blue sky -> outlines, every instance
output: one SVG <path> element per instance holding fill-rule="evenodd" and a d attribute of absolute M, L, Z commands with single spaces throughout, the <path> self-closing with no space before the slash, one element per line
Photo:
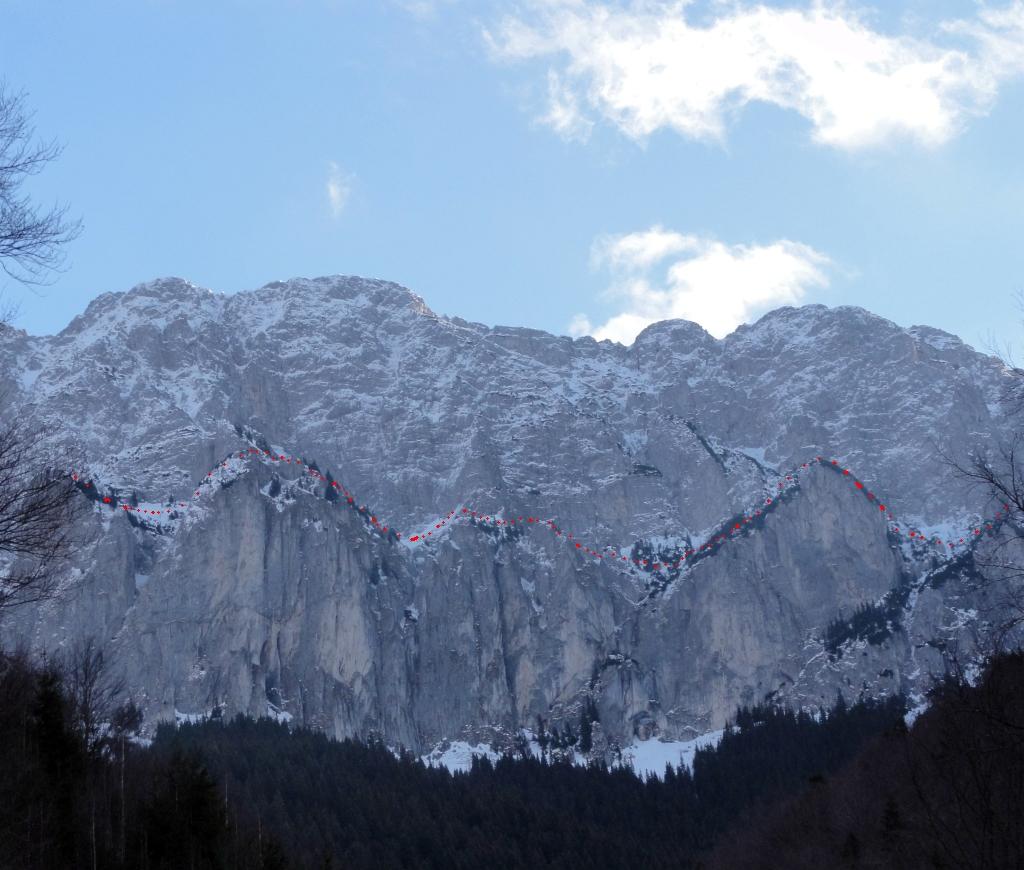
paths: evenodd
<path fill-rule="evenodd" d="M 354 274 L 392 279 L 414 289 L 435 311 L 472 320 L 629 341 L 646 322 L 685 315 L 719 335 L 781 303 L 859 304 L 904 326 L 927 322 L 974 343 L 1018 341 L 1021 315 L 1013 301 L 1024 280 L 1024 2 L 771 3 L 548 0 L 483 3 L 460 0 L 309 0 L 202 3 L 177 0 L 69 4 L 36 0 L 0 0 L 0 74 L 10 88 L 27 90 L 38 132 L 65 142 L 65 152 L 30 187 L 37 200 L 67 202 L 86 228 L 69 249 L 69 267 L 37 296 L 7 281 L 5 295 L 22 301 L 17 325 L 34 333 L 57 332 L 97 294 L 170 274 L 228 293 L 295 276 Z"/>

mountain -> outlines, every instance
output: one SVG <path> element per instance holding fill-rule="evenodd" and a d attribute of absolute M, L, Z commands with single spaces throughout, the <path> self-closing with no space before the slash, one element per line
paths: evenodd
<path fill-rule="evenodd" d="M 338 736 L 374 734 L 422 752 L 449 738 L 507 740 L 538 721 L 575 724 L 593 709 L 595 753 L 653 736 L 682 740 L 719 728 L 739 703 L 778 697 L 798 707 L 832 702 L 837 691 L 919 696 L 955 646 L 961 659 L 983 644 L 1000 601 L 973 568 L 974 550 L 997 546 L 1003 532 L 992 504 L 951 475 L 939 456 L 997 443 L 1012 431 L 1002 403 L 1010 378 L 1000 362 L 929 326 L 904 329 L 859 308 L 783 307 L 719 340 L 683 320 L 653 324 L 629 347 L 441 316 L 399 285 L 349 276 L 274 282 L 254 291 L 225 296 L 170 277 L 98 297 L 57 336 L 34 336 L 6 327 L 0 333 L 2 413 L 56 426 L 55 442 L 82 457 L 76 473 L 112 503 L 96 500 L 77 532 L 82 543 L 60 600 L 21 611 L 3 625 L 5 640 L 51 650 L 79 635 L 103 640 L 151 722 L 214 710 L 290 717 Z"/>

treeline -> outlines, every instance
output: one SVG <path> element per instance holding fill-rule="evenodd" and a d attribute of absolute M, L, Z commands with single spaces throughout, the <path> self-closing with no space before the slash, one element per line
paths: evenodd
<path fill-rule="evenodd" d="M 901 723 L 904 710 L 902 698 L 848 705 L 840 703 L 829 714 L 816 717 L 765 706 L 742 710 L 719 748 L 698 751 L 693 770 L 668 768 L 664 779 L 641 780 L 630 771 L 527 758 L 477 759 L 467 773 L 452 776 L 446 770 L 426 768 L 408 754 L 396 758 L 385 746 L 330 740 L 320 733 L 289 729 L 271 720 L 238 718 L 226 725 L 211 723 L 160 728 L 152 749 L 159 755 L 201 754 L 228 792 L 248 810 L 245 821 L 273 831 L 298 867 L 324 867 L 328 855 L 345 868 L 406 867 L 459 868 L 500 867 L 679 867 L 688 864 L 755 804 L 791 794 L 814 776 L 823 776 L 839 768 L 870 738 Z"/>
<path fill-rule="evenodd" d="M 899 725 L 904 710 L 900 699 L 839 706 L 818 718 L 764 706 L 741 710 L 719 748 L 698 751 L 693 770 L 669 768 L 664 779 L 643 781 L 629 771 L 511 758 L 475 762 L 469 773 L 453 775 L 377 744 L 330 740 L 322 734 L 261 719 L 161 727 L 149 747 L 133 739 L 141 718 L 135 705 L 118 703 L 120 687 L 106 678 L 101 656 L 90 646 L 64 661 L 33 664 L 24 655 L 0 655 L 0 866 L 24 868 L 302 868 L 651 867 L 688 866 L 752 810 L 795 793 L 811 779 L 827 777 L 875 736 Z"/>
<path fill-rule="evenodd" d="M 218 787 L 201 756 L 178 751 L 155 753 L 134 743 L 142 714 L 133 703 L 118 703 L 122 687 L 107 674 L 100 651 L 86 643 L 69 656 L 38 665 L 23 654 L 0 654 L 0 867 L 44 870 L 72 868 L 287 868 L 273 837 L 248 828 L 223 804 Z"/>
<path fill-rule="evenodd" d="M 118 686 L 106 679 L 100 655 L 90 646 L 65 661 L 34 664 L 22 655 L 0 655 L 0 866 L 24 868 L 289 868 L 778 867 L 1024 867 L 1024 654 L 994 658 L 977 687 L 951 678 L 935 691 L 933 706 L 907 731 L 902 698 L 846 704 L 815 716 L 765 705 L 740 710 L 718 747 L 698 750 L 692 769 L 668 768 L 663 779 L 641 780 L 628 770 L 528 759 L 477 760 L 467 773 L 453 775 L 377 744 L 342 741 L 261 718 L 160 727 L 151 746 L 135 740 L 141 714 L 132 704 L 118 702 Z"/>
<path fill-rule="evenodd" d="M 884 730 L 835 776 L 816 780 L 795 796 L 774 807 L 763 809 L 721 842 L 707 865 L 713 868 L 847 868 L 890 867 L 909 868 L 1024 868 L 1024 653 L 1018 651 L 991 659 L 981 680 L 974 686 L 964 679 L 949 678 L 932 693 L 932 706 L 915 721 L 911 729 Z"/>

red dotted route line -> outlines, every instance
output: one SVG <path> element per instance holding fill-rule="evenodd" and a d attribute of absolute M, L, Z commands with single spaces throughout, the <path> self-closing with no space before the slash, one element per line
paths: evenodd
<path fill-rule="evenodd" d="M 409 535 L 398 532 L 370 513 L 365 505 L 356 506 L 356 498 L 340 482 L 327 477 L 301 459 L 251 447 L 228 458 L 244 460 L 257 458 L 265 462 L 288 464 L 303 468 L 310 476 L 339 492 L 338 504 L 351 506 L 366 517 L 375 530 L 386 535 L 390 532 L 398 540 L 413 544 L 427 543 L 436 533 L 461 520 L 495 528 L 506 527 L 545 528 L 569 544 L 581 554 L 603 562 L 620 563 L 657 572 L 684 567 L 687 562 L 729 541 L 769 510 L 799 484 L 800 472 L 818 464 L 838 472 L 879 509 L 886 519 L 890 531 L 920 543 L 929 543 L 952 549 L 970 539 L 995 528 L 992 522 L 984 522 L 957 539 L 929 538 L 918 529 L 908 528 L 904 531 L 888 507 L 847 468 L 841 466 L 837 460 L 827 460 L 820 456 L 803 463 L 777 483 L 775 498 L 767 496 L 762 507 L 746 511 L 730 522 L 731 528 L 717 532 L 695 549 L 685 548 L 672 559 L 664 561 L 636 558 L 609 545 L 598 551 L 556 525 L 553 520 L 532 516 L 521 516 L 505 519 L 475 511 L 467 507 L 456 508 L 437 520 L 431 529 Z M 127 513 L 143 515 L 147 520 L 167 515 L 172 519 L 189 505 L 179 501 L 164 509 L 144 508 L 108 496 L 98 497 L 93 482 L 82 480 L 78 472 L 72 472 L 71 477 L 81 489 L 92 494 L 95 499 Z M 231 466 L 226 460 L 207 473 L 192 496 L 193 501 L 201 497 L 203 486 L 219 481 L 215 474 Z M 1009 505 L 1004 503 L 994 518 L 996 526 L 1009 516 Z"/>

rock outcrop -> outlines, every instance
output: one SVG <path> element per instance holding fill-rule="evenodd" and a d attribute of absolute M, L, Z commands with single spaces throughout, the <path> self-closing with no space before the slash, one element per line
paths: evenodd
<path fill-rule="evenodd" d="M 58 336 L 35 337 L 7 328 L 0 335 L 0 392 L 6 387 L 6 413 L 55 424 L 55 446 L 74 446 L 98 486 L 167 506 L 192 497 L 196 482 L 228 455 L 254 443 L 316 461 L 396 529 L 417 530 L 457 505 L 471 504 L 496 516 L 538 515 L 620 552 L 680 552 L 704 542 L 723 521 L 774 493 L 787 470 L 820 453 L 856 469 L 900 517 L 931 534 L 974 523 L 990 509 L 938 460 L 1005 437 L 1011 427 L 1000 406 L 1008 377 L 1000 363 L 927 326 L 903 329 L 858 308 L 780 308 L 718 342 L 692 322 L 663 322 L 646 329 L 631 347 L 440 317 L 398 285 L 352 277 L 289 281 L 226 297 L 171 278 L 99 297 Z M 658 576 L 583 557 L 550 534 L 470 523 L 448 525 L 428 544 L 413 548 L 324 497 L 324 486 L 294 470 L 251 461 L 174 525 L 146 525 L 97 503 L 79 528 L 82 544 L 62 599 L 18 613 L 2 625 L 4 637 L 49 650 L 83 634 L 102 639 L 152 722 L 182 713 L 217 711 L 288 716 L 336 735 L 371 734 L 420 750 L 473 729 L 508 735 L 543 718 L 576 721 L 585 698 L 594 700 L 606 742 L 656 734 L 681 738 L 720 727 L 738 703 L 778 696 L 802 706 L 830 702 L 838 691 L 919 694 L 943 661 L 943 644 L 967 630 L 972 649 L 983 644 L 989 621 L 979 615 L 977 571 L 934 582 L 949 554 L 896 539 L 879 510 L 828 468 L 811 466 L 786 501 L 687 571 Z M 835 630 L 859 605 L 887 605 L 888 623 L 869 640 Z"/>

